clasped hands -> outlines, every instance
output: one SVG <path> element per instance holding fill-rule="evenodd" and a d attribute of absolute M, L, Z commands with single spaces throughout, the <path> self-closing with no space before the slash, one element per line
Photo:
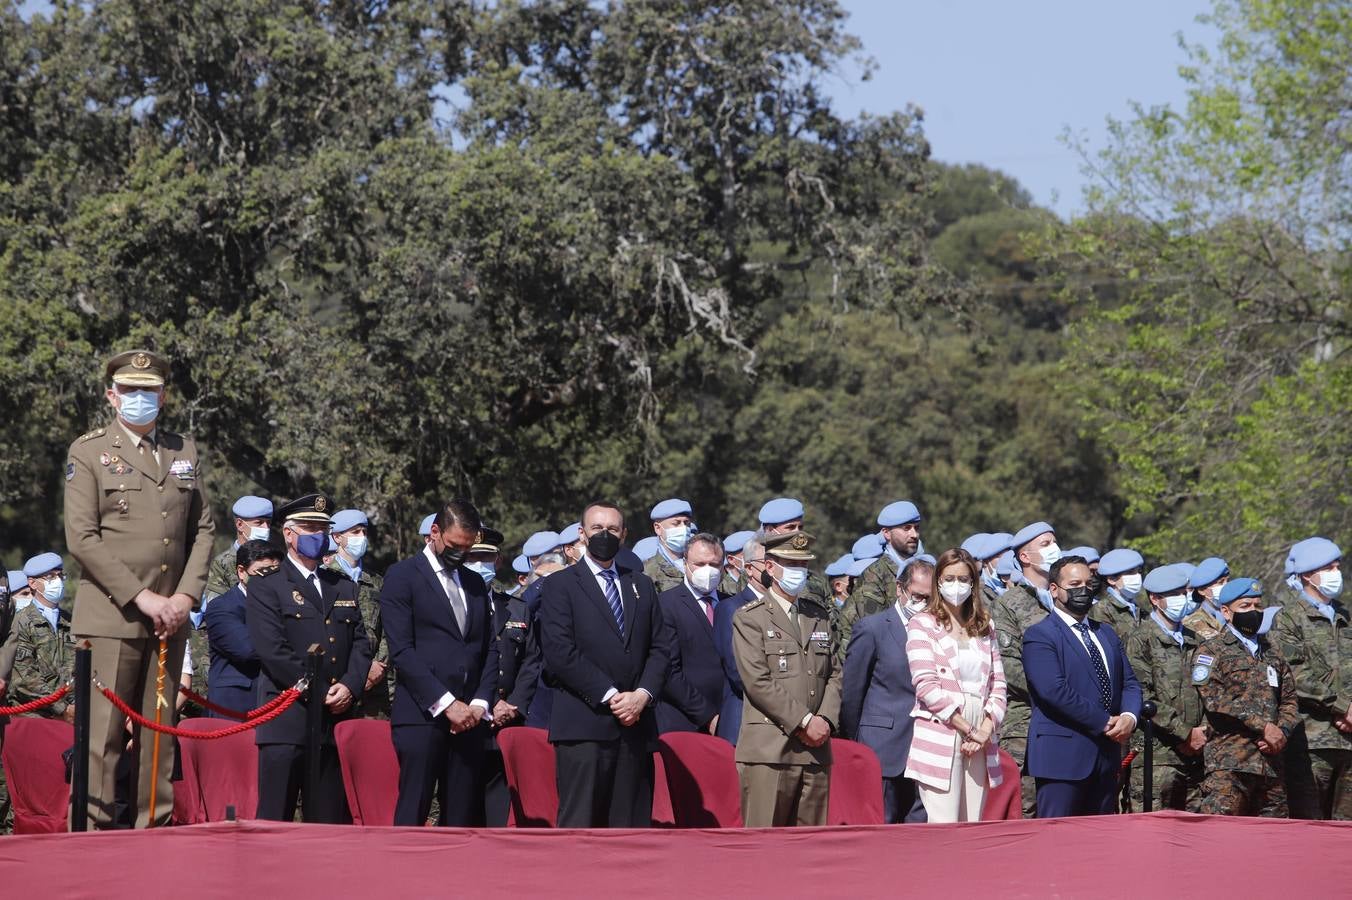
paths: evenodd
<path fill-rule="evenodd" d="M 617 692 L 606 702 L 610 710 L 624 727 L 629 727 L 638 722 L 641 714 L 649 702 L 649 695 L 640 689 L 626 692 Z"/>
<path fill-rule="evenodd" d="M 806 725 L 797 729 L 796 734 L 800 740 L 807 746 L 813 748 L 819 747 L 826 743 L 831 737 L 831 728 L 826 719 L 818 715 L 813 715 Z"/>
<path fill-rule="evenodd" d="M 157 638 L 164 640 L 177 632 L 187 620 L 194 603 L 193 597 L 183 593 L 177 593 L 170 596 L 161 595 L 147 588 L 138 593 L 133 601 L 138 609 L 151 620 Z"/>
<path fill-rule="evenodd" d="M 994 724 L 989 716 L 983 716 L 981 725 L 968 731 L 961 741 L 960 752 L 966 757 L 970 757 L 981 751 L 989 742 L 993 734 Z"/>
<path fill-rule="evenodd" d="M 1104 729 L 1104 735 L 1110 739 L 1120 744 L 1125 744 L 1129 739 L 1135 727 L 1136 722 L 1132 716 L 1121 714 L 1109 718 Z"/>
<path fill-rule="evenodd" d="M 485 711 L 481 706 L 468 704 L 460 700 L 454 700 L 446 709 L 443 714 L 450 723 L 450 729 L 452 733 L 458 734 L 476 727 L 483 718 Z"/>

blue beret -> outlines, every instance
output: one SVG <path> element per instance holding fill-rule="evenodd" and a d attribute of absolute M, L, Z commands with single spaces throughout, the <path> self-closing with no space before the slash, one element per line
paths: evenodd
<path fill-rule="evenodd" d="M 62 556 L 54 552 L 46 552 L 35 556 L 26 561 L 22 569 L 24 576 L 33 577 L 43 575 L 53 570 L 63 568 Z"/>
<path fill-rule="evenodd" d="M 236 500 L 232 508 L 232 512 L 235 517 L 246 519 L 270 517 L 274 514 L 273 502 L 265 498 L 251 495 L 245 495 Z"/>
<path fill-rule="evenodd" d="M 827 566 L 824 573 L 827 578 L 837 577 L 848 574 L 849 567 L 854 562 L 854 558 L 852 554 L 846 553 Z"/>
<path fill-rule="evenodd" d="M 1187 587 L 1189 574 L 1187 570 L 1177 564 L 1155 567 L 1143 578 L 1143 587 L 1148 593 L 1164 594 Z"/>
<path fill-rule="evenodd" d="M 735 532 L 727 536 L 723 541 L 723 547 L 726 554 L 733 554 L 741 552 L 748 540 L 755 536 L 755 532 L 743 530 Z"/>
<path fill-rule="evenodd" d="M 651 509 L 650 518 L 654 521 L 683 514 L 693 516 L 693 510 L 688 502 L 681 499 L 674 498 L 661 501 Z"/>
<path fill-rule="evenodd" d="M 1100 554 L 1095 548 L 1086 545 L 1073 548 L 1065 552 L 1063 556 L 1079 556 L 1091 564 L 1100 561 Z"/>
<path fill-rule="evenodd" d="M 525 575 L 530 573 L 531 569 L 527 557 L 523 554 L 515 557 L 512 561 L 512 570 L 518 574 Z"/>
<path fill-rule="evenodd" d="M 1203 560 L 1193 571 L 1190 580 L 1190 587 L 1195 588 L 1201 588 L 1211 584 L 1229 573 L 1228 565 L 1225 560 L 1217 557 L 1212 557 Z"/>
<path fill-rule="evenodd" d="M 1017 551 L 1025 545 L 1041 535 L 1049 532 L 1054 534 L 1054 528 L 1046 522 L 1036 522 L 1026 526 L 1015 533 L 1011 540 L 1011 548 Z"/>
<path fill-rule="evenodd" d="M 1006 552 L 1010 547 L 1010 540 L 1012 536 L 1007 533 L 992 533 L 985 536 L 982 541 L 977 542 L 973 550 L 969 551 L 978 561 L 985 562 Z"/>
<path fill-rule="evenodd" d="M 28 587 L 27 577 L 22 570 L 7 570 L 8 591 L 12 594 Z"/>
<path fill-rule="evenodd" d="M 634 544 L 633 549 L 634 554 L 641 560 L 645 562 L 657 554 L 658 550 L 658 540 L 656 535 L 650 535 L 641 539 Z"/>
<path fill-rule="evenodd" d="M 1013 550 L 1011 549 L 1001 555 L 996 565 L 996 574 L 999 576 L 1011 576 L 1015 573 L 1016 567 Z"/>
<path fill-rule="evenodd" d="M 937 560 L 932 554 L 926 553 L 920 553 L 906 561 L 908 563 L 912 561 L 921 561 L 926 562 L 933 566 L 937 565 Z M 902 569 L 906 568 L 904 564 L 901 568 Z"/>
<path fill-rule="evenodd" d="M 961 549 L 978 558 L 978 550 L 990 535 L 987 533 L 974 533 L 963 540 L 961 544 Z"/>
<path fill-rule="evenodd" d="M 338 553 L 339 547 L 333 538 L 331 534 L 328 537 L 328 541 L 326 551 L 328 553 Z"/>
<path fill-rule="evenodd" d="M 1219 604 L 1226 605 L 1244 597 L 1262 597 L 1262 587 L 1260 582 L 1252 578 L 1243 577 L 1230 580 L 1222 589 L 1219 598 Z"/>
<path fill-rule="evenodd" d="M 423 536 L 429 536 L 431 532 L 431 528 L 436 518 L 436 514 L 428 514 L 421 522 L 419 526 L 419 534 Z"/>
<path fill-rule="evenodd" d="M 880 534 L 872 533 L 861 537 L 852 545 L 851 554 L 857 559 L 875 559 L 881 556 L 885 551 L 886 543 Z"/>
<path fill-rule="evenodd" d="M 877 561 L 877 557 L 862 559 L 856 559 L 851 563 L 846 572 L 850 577 L 858 577 L 864 573 L 871 565 Z"/>
<path fill-rule="evenodd" d="M 1137 551 L 1126 548 L 1117 548 L 1104 553 L 1100 560 L 1098 574 L 1103 577 L 1112 577 L 1134 569 L 1144 567 L 1143 557 Z"/>
<path fill-rule="evenodd" d="M 523 553 L 529 558 L 534 558 L 562 546 L 562 542 L 558 533 L 546 530 L 534 533 L 524 542 Z"/>
<path fill-rule="evenodd" d="M 561 544 L 572 544 L 578 542 L 581 532 L 581 527 L 578 521 L 567 526 L 559 532 L 559 536 Z"/>
<path fill-rule="evenodd" d="M 369 525 L 368 517 L 361 510 L 355 509 L 343 509 L 333 515 L 331 527 L 331 533 L 340 533 L 361 525 Z"/>
<path fill-rule="evenodd" d="M 921 521 L 921 516 L 915 505 L 909 501 L 896 501 L 884 507 L 877 517 L 877 524 L 881 527 L 893 527 Z"/>
<path fill-rule="evenodd" d="M 1341 558 L 1341 551 L 1331 540 L 1321 537 L 1311 537 L 1297 543 L 1292 547 L 1290 555 L 1291 569 L 1292 574 L 1303 574 L 1323 567 Z"/>
<path fill-rule="evenodd" d="M 762 525 L 778 525 L 796 519 L 804 518 L 804 510 L 801 502 L 791 498 L 783 497 L 771 500 L 764 504 L 759 511 L 758 520 Z"/>

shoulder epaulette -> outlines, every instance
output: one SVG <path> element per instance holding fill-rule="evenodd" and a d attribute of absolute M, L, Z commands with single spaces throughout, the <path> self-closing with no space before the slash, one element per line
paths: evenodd
<path fill-rule="evenodd" d="M 105 435 L 107 430 L 106 428 L 99 428 L 81 435 L 76 442 L 83 443 Z"/>
<path fill-rule="evenodd" d="M 761 597 L 752 600 L 743 605 L 739 610 L 740 611 L 755 609 L 765 604 L 765 597 Z"/>

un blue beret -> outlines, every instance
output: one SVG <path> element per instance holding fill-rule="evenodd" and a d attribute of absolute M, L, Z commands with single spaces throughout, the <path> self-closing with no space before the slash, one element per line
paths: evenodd
<path fill-rule="evenodd" d="M 328 553 L 338 553 L 339 547 L 333 538 L 331 534 L 328 537 L 328 541 L 326 551 Z"/>
<path fill-rule="evenodd" d="M 827 578 L 832 578 L 847 575 L 849 567 L 855 560 L 852 554 L 846 553 L 839 557 L 833 562 L 826 567 L 824 573 Z"/>
<path fill-rule="evenodd" d="M 359 509 L 344 509 L 335 513 L 332 519 L 331 532 L 337 534 L 362 525 L 369 525 L 368 517 Z"/>
<path fill-rule="evenodd" d="M 989 533 L 974 533 L 963 540 L 960 547 L 974 557 L 978 557 L 978 549 L 984 545 L 985 540 L 989 537 Z"/>
<path fill-rule="evenodd" d="M 996 574 L 999 576 L 1011 576 L 1015 573 L 1016 565 L 1014 558 L 1014 553 L 1011 548 L 1001 555 L 996 565 Z"/>
<path fill-rule="evenodd" d="M 1095 548 L 1085 545 L 1081 545 L 1064 552 L 1063 556 L 1079 556 L 1084 559 L 1088 563 L 1100 562 L 1100 554 Z"/>
<path fill-rule="evenodd" d="M 526 556 L 523 554 L 515 557 L 512 561 L 512 568 L 515 573 L 522 575 L 527 575 L 532 571 Z"/>
<path fill-rule="evenodd" d="M 534 533 L 524 542 L 523 553 L 529 558 L 533 558 L 553 550 L 562 545 L 559 533 L 545 530 Z"/>
<path fill-rule="evenodd" d="M 851 553 L 856 559 L 875 559 L 881 556 L 885 551 L 885 541 L 881 536 L 875 533 L 871 533 L 860 537 L 852 546 Z"/>
<path fill-rule="evenodd" d="M 1143 557 L 1137 551 L 1126 548 L 1117 548 L 1104 553 L 1100 560 L 1098 574 L 1103 577 L 1110 577 L 1119 575 L 1130 570 L 1143 567 L 1144 563 Z"/>
<path fill-rule="evenodd" d="M 693 510 L 688 502 L 682 499 L 674 498 L 661 501 L 651 509 L 650 518 L 654 521 L 680 515 L 693 515 Z"/>
<path fill-rule="evenodd" d="M 1203 560 L 1193 571 L 1190 580 L 1190 587 L 1195 588 L 1201 588 L 1211 584 L 1229 573 L 1228 565 L 1225 560 L 1217 557 L 1212 557 Z"/>
<path fill-rule="evenodd" d="M 581 528 L 580 523 L 576 522 L 567 526 L 559 532 L 560 543 L 565 545 L 576 543 L 579 539 L 581 532 Z"/>
<path fill-rule="evenodd" d="M 848 568 L 846 574 L 852 577 L 858 577 L 864 573 L 871 565 L 877 561 L 877 557 L 871 558 L 855 559 Z"/>
<path fill-rule="evenodd" d="M 35 556 L 26 561 L 22 569 L 24 576 L 33 577 L 43 575 L 53 570 L 63 568 L 62 556 L 54 552 L 46 552 Z"/>
<path fill-rule="evenodd" d="M 8 591 L 12 594 L 24 589 L 28 588 L 27 577 L 22 570 L 7 570 Z"/>
<path fill-rule="evenodd" d="M 781 497 L 767 502 L 761 507 L 758 517 L 759 522 L 764 525 L 778 525 L 796 519 L 804 518 L 804 510 L 801 502 L 793 498 Z"/>
<path fill-rule="evenodd" d="M 1020 549 L 1025 545 L 1041 535 L 1049 532 L 1054 534 L 1054 528 L 1047 523 L 1040 521 L 1027 525 L 1015 533 L 1011 541 L 1011 547 L 1016 551 Z"/>
<path fill-rule="evenodd" d="M 1188 585 L 1188 571 L 1177 564 L 1155 567 L 1143 578 L 1143 587 L 1147 592 L 1157 594 L 1164 594 L 1184 588 Z"/>
<path fill-rule="evenodd" d="M 1226 605 L 1244 597 L 1262 597 L 1262 587 L 1260 582 L 1252 578 L 1243 577 L 1230 580 L 1222 589 L 1219 598 L 1220 605 Z"/>
<path fill-rule="evenodd" d="M 755 532 L 744 530 L 735 532 L 727 536 L 723 541 L 723 547 L 726 554 L 733 554 L 741 552 L 748 540 L 755 536 Z"/>
<path fill-rule="evenodd" d="M 973 550 L 969 551 L 978 561 L 985 562 L 1006 552 L 1010 547 L 1009 541 L 1012 536 L 1007 533 L 993 533 L 985 535 L 983 540 L 976 543 Z"/>
<path fill-rule="evenodd" d="M 912 561 L 919 561 L 926 562 L 933 566 L 937 565 L 937 559 L 932 554 L 926 553 L 920 553 L 906 560 L 906 564 Z M 905 569 L 905 564 L 899 568 L 899 575 L 900 573 L 900 569 Z"/>
<path fill-rule="evenodd" d="M 1303 574 L 1323 567 L 1341 558 L 1341 551 L 1331 540 L 1321 537 L 1311 537 L 1297 543 L 1292 547 L 1290 555 L 1292 574 Z"/>
<path fill-rule="evenodd" d="M 436 518 L 436 514 L 430 514 L 421 521 L 419 528 L 419 534 L 423 536 L 429 536 L 431 532 L 431 528 Z"/>
<path fill-rule="evenodd" d="M 910 523 L 921 521 L 921 516 L 917 508 L 912 502 L 903 500 L 894 502 L 884 507 L 877 517 L 877 524 L 881 527 L 894 527 Z"/>
<path fill-rule="evenodd" d="M 269 518 L 273 515 L 274 511 L 273 503 L 266 498 L 250 495 L 245 495 L 236 500 L 232 508 L 232 512 L 234 516 L 242 519 Z"/>
<path fill-rule="evenodd" d="M 633 549 L 634 554 L 641 560 L 645 562 L 657 554 L 658 550 L 658 540 L 656 535 L 650 535 L 641 539 L 634 544 Z"/>

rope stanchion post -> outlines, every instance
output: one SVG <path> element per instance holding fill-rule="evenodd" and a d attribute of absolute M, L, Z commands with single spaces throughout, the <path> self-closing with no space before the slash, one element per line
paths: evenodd
<path fill-rule="evenodd" d="M 1144 720 L 1144 733 L 1143 796 L 1143 810 L 1148 813 L 1153 811 L 1153 719 L 1157 711 L 1157 705 L 1152 701 L 1147 700 L 1142 705 L 1142 716 Z"/>
<path fill-rule="evenodd" d="M 320 757 L 324 704 L 327 688 L 318 676 L 319 666 L 323 652 L 319 644 L 315 643 L 308 648 L 304 670 L 308 681 L 308 704 L 306 712 L 306 773 L 302 791 L 302 818 L 306 823 L 315 821 L 316 801 L 320 788 Z"/>
<path fill-rule="evenodd" d="M 92 674 L 92 650 L 88 641 L 83 641 L 75 651 L 73 675 L 74 713 L 74 745 L 71 774 L 71 832 L 84 832 L 88 829 L 90 725 L 90 709 Z"/>

